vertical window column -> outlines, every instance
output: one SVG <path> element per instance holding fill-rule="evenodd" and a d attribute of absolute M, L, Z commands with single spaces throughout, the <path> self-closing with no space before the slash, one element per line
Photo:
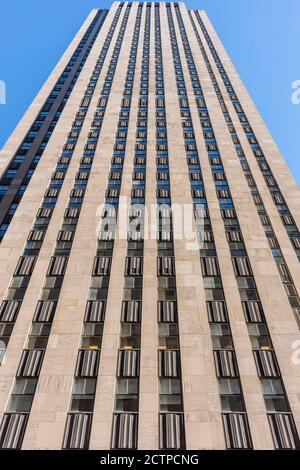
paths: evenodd
<path fill-rule="evenodd" d="M 127 254 L 125 262 L 124 283 L 120 328 L 120 332 L 116 380 L 116 385 L 112 432 L 111 445 L 112 449 L 136 449 L 138 445 L 139 382 L 140 364 L 142 305 L 144 234 L 143 230 L 144 218 L 145 191 L 147 152 L 148 100 L 150 20 L 151 6 L 147 5 L 146 10 L 141 73 L 136 128 L 135 153 L 132 177 L 131 204 L 128 223 L 129 227 L 128 233 Z M 131 55 L 136 60 L 138 37 L 138 33 L 135 34 Z"/>
<path fill-rule="evenodd" d="M 169 164 L 164 83 L 164 77 L 162 57 L 160 14 L 159 4 L 155 4 L 155 57 L 156 89 L 156 152 L 157 174 L 157 223 L 158 227 L 157 240 L 157 249 L 158 317 L 158 366 L 159 388 L 159 449 L 185 449 L 184 410 L 182 388 L 178 319 L 174 249 L 173 238 Z"/>

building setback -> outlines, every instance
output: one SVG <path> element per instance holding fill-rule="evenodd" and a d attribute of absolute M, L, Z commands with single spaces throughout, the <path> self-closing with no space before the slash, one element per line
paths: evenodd
<path fill-rule="evenodd" d="M 204 11 L 188 10 L 183 3 L 114 2 L 109 10 L 93 10 L 0 153 L 0 449 L 294 449 L 300 447 L 300 370 L 299 359 L 300 297 L 300 205 L 299 190 Z M 145 220 L 144 207 L 159 206 L 157 236 L 143 238 L 143 231 L 129 231 L 125 238 L 113 236 L 123 228 L 119 214 L 124 199 L 142 207 L 129 209 L 128 220 Z M 174 206 L 192 206 L 194 227 L 201 212 L 203 242 L 198 249 L 187 249 L 186 239 L 175 235 Z M 117 209 L 118 216 L 115 231 L 106 225 Z"/>

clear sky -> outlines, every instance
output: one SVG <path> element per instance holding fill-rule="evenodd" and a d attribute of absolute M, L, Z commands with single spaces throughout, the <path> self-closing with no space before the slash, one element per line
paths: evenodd
<path fill-rule="evenodd" d="M 205 9 L 221 38 L 235 65 L 295 177 L 300 185 L 299 151 L 300 147 L 300 106 L 292 103 L 292 83 L 300 78 L 299 35 L 300 29 L 300 0 L 186 0 L 188 8 Z M 1 0 L 0 11 L 1 18 L 0 37 L 1 50 L 0 57 L 0 80 L 5 81 L 7 89 L 7 99 L 5 105 L 0 104 L 0 148 L 1 148 L 79 28 L 92 8 L 97 7 L 102 8 L 109 7 L 112 2 L 97 0 Z"/>

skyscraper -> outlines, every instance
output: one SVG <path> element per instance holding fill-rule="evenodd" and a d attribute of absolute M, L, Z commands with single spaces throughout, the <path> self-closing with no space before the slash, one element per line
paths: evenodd
<path fill-rule="evenodd" d="M 113 3 L 109 10 L 93 10 L 1 152 L 0 213 L 0 345 L 0 448 L 26 449 L 299 449 L 300 415 L 300 263 L 300 192 L 204 11 L 189 11 L 183 3 Z M 149 215 L 154 206 L 154 221 Z"/>

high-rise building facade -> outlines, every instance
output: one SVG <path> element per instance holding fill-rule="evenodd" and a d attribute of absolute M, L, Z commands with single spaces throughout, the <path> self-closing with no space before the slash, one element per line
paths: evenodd
<path fill-rule="evenodd" d="M 0 449 L 299 449 L 300 417 L 300 192 L 204 11 L 189 11 L 183 3 L 113 3 L 109 10 L 93 10 L 1 152 L 0 211 Z M 196 243 L 178 233 L 178 209 L 190 209 L 191 220 L 180 216 L 184 230 L 190 221 L 192 233 L 196 233 Z M 148 215 L 154 206 L 154 222 Z M 152 236 L 145 232 L 151 224 Z"/>

